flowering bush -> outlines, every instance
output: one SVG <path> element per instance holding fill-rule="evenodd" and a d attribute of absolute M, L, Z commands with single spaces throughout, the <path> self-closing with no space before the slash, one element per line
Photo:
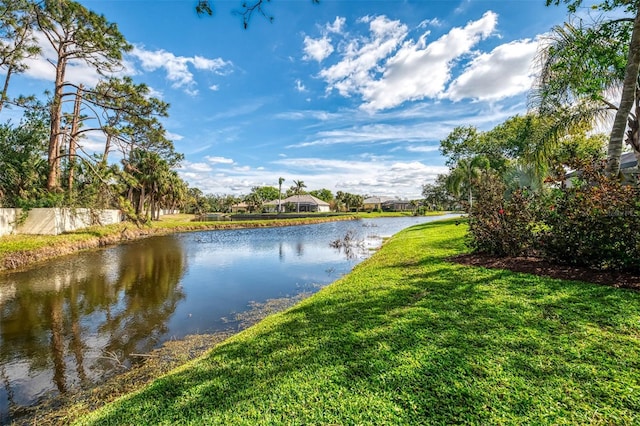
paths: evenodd
<path fill-rule="evenodd" d="M 498 177 L 488 175 L 477 186 L 477 197 L 470 220 L 470 246 L 476 251 L 505 256 L 535 255 L 564 263 L 607 269 L 640 271 L 640 191 L 637 187 L 621 184 L 619 180 L 607 178 L 598 167 L 584 167 L 568 186 L 560 177 L 555 188 L 538 195 L 523 188 L 505 198 L 505 186 Z"/>
<path fill-rule="evenodd" d="M 574 179 L 569 187 L 552 191 L 549 197 L 553 205 L 553 209 L 549 210 L 543 219 L 548 228 L 540 235 L 540 240 L 545 248 L 544 252 L 547 257 L 567 263 L 594 267 L 602 269 L 633 269 L 640 270 L 640 192 L 637 187 L 621 184 L 619 180 L 607 178 L 598 168 L 587 167 L 582 170 L 579 178 Z"/>
<path fill-rule="evenodd" d="M 535 249 L 535 230 L 537 222 L 535 212 L 534 194 L 530 191 L 520 190 L 512 194 L 509 199 L 504 199 L 505 185 L 497 176 L 487 174 L 477 185 L 477 198 L 473 208 L 470 224 L 470 246 L 478 251 L 499 255 L 508 255 L 513 256 L 529 254 Z"/>

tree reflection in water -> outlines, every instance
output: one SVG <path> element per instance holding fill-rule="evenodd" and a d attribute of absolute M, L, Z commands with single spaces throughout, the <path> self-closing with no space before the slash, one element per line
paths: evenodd
<path fill-rule="evenodd" d="M 40 268 L 0 276 L 0 377 L 3 386 L 0 390 L 0 424 L 9 420 L 9 412 L 52 392 L 65 392 L 73 387 L 86 385 L 100 380 L 114 372 L 114 368 L 131 365 L 131 353 L 150 351 L 156 346 L 159 336 L 166 332 L 168 320 L 185 294 L 178 285 L 185 270 L 185 255 L 180 240 L 172 237 L 150 239 L 134 245 L 123 245 L 111 250 L 81 254 Z M 117 361 L 110 358 L 104 354 L 117 354 Z"/>

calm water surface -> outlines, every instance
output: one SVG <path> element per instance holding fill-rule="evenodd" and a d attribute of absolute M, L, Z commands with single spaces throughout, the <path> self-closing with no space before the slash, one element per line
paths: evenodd
<path fill-rule="evenodd" d="M 294 296 L 302 292 L 314 292 L 348 272 L 382 243 L 382 239 L 412 225 L 434 220 L 443 217 L 406 217 L 356 220 L 280 228 L 196 232 L 149 238 L 101 250 L 82 253 L 45 263 L 27 271 L 0 274 L 0 424 L 9 421 L 9 409 L 36 403 L 42 397 L 97 382 L 115 370 L 114 358 L 127 365 L 132 362 L 132 354 L 146 353 L 168 340 L 196 333 L 210 333 L 235 327 L 234 314 L 249 309 L 249 302 L 263 302 L 269 299 Z M 350 231 L 358 245 L 350 252 L 332 247 L 331 242 L 344 237 Z"/>

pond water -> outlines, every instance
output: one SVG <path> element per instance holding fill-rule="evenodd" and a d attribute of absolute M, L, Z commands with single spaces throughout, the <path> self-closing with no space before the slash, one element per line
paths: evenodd
<path fill-rule="evenodd" d="M 45 263 L 25 271 L 0 274 L 0 423 L 8 423 L 10 409 L 33 404 L 45 396 L 94 383 L 114 372 L 114 362 L 127 365 L 133 361 L 133 355 L 148 352 L 170 339 L 179 339 L 190 334 L 215 332 L 238 327 L 233 315 L 249 309 L 250 303 L 314 292 L 345 274 L 381 244 L 382 239 L 412 225 L 443 218 L 439 216 L 367 219 L 288 227 L 196 232 L 149 238 L 104 249 L 77 254 Z M 348 233 L 355 243 L 348 249 L 333 246 L 332 242 L 344 238 Z"/>

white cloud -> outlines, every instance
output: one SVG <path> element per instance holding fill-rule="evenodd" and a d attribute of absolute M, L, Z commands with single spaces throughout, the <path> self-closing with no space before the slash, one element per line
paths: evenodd
<path fill-rule="evenodd" d="M 164 93 L 161 91 L 157 90 L 152 87 L 148 86 L 149 88 L 149 97 L 160 99 L 163 99 L 164 97 Z"/>
<path fill-rule="evenodd" d="M 461 14 L 465 12 L 469 7 L 471 3 L 471 0 L 462 0 L 458 7 L 454 10 L 454 13 L 457 14 Z"/>
<path fill-rule="evenodd" d="M 330 37 L 329 34 L 335 34 L 342 35 L 346 21 L 346 18 L 337 16 L 333 23 L 328 23 L 320 29 L 322 36 L 319 38 L 313 38 L 306 35 L 303 41 L 304 45 L 303 52 L 304 50 L 303 60 L 309 61 L 314 60 L 319 63 L 330 56 L 335 50 Z"/>
<path fill-rule="evenodd" d="M 180 165 L 179 170 L 183 173 L 190 173 L 194 174 L 206 172 L 207 173 L 213 170 L 211 166 L 205 163 L 199 162 L 195 163 L 184 160 Z"/>
<path fill-rule="evenodd" d="M 427 124 L 417 123 L 419 124 L 407 125 L 369 124 L 342 129 L 321 131 L 314 134 L 310 140 L 287 146 L 287 148 L 303 148 L 313 146 L 324 146 L 340 144 L 372 144 L 389 143 L 420 142 L 438 140 L 443 134 L 443 130 L 438 126 Z"/>
<path fill-rule="evenodd" d="M 172 87 L 177 88 L 191 85 L 194 83 L 193 76 L 188 67 L 188 61 L 186 57 L 177 57 L 172 53 L 163 50 L 149 51 L 137 47 L 132 50 L 132 55 L 139 59 L 143 68 L 147 71 L 153 71 L 162 68 L 166 71 L 168 79 L 174 83 Z"/>
<path fill-rule="evenodd" d="M 229 158 L 222 157 L 216 156 L 205 156 L 204 158 L 209 162 L 215 164 L 234 164 L 234 160 Z"/>
<path fill-rule="evenodd" d="M 323 121 L 331 120 L 335 120 L 342 117 L 342 115 L 338 113 L 331 113 L 326 111 L 314 110 L 305 110 L 303 111 L 298 111 L 282 112 L 274 115 L 275 118 L 287 120 L 298 120 L 313 119 Z"/>
<path fill-rule="evenodd" d="M 435 18 L 431 19 L 426 19 L 421 22 L 417 27 L 422 29 L 428 27 L 428 26 L 439 27 L 443 24 L 441 22 L 438 18 Z"/>
<path fill-rule="evenodd" d="M 206 70 L 211 71 L 217 74 L 222 75 L 228 74 L 230 71 L 231 62 L 227 62 L 220 58 L 211 59 L 202 57 L 197 55 L 192 58 L 188 58 L 188 61 L 193 64 L 196 69 L 202 70 Z"/>
<path fill-rule="evenodd" d="M 399 21 L 391 20 L 385 16 L 365 17 L 358 21 L 369 25 L 369 35 L 365 37 L 346 37 L 339 45 L 340 61 L 324 68 L 317 74 L 327 83 L 327 93 L 335 90 L 341 95 L 347 97 L 358 95 L 362 100 L 361 108 L 368 112 L 375 112 L 396 107 L 408 101 L 422 100 L 426 98 L 437 99 L 441 98 L 452 79 L 452 69 L 464 58 L 471 55 L 479 42 L 494 34 L 497 25 L 498 15 L 488 10 L 480 19 L 468 22 L 465 26 L 453 28 L 433 42 L 427 42 L 430 31 L 426 31 L 417 39 L 408 39 L 408 27 Z M 439 20 L 423 20 L 418 27 L 435 26 L 440 25 Z M 524 83 L 523 79 L 514 78 L 511 86 L 521 87 Z M 511 88 L 502 90 L 501 96 L 508 96 L 517 92 Z M 494 58 L 507 52 L 496 49 L 493 53 Z M 517 60 L 511 60 L 512 65 L 521 65 Z M 455 83 L 461 85 L 466 81 L 462 79 Z M 480 66 L 481 58 L 476 65 Z"/>
<path fill-rule="evenodd" d="M 399 161 L 376 155 L 372 155 L 365 158 L 360 156 L 349 159 L 337 160 L 310 157 L 288 158 L 281 158 L 261 167 L 250 167 L 246 165 L 233 165 L 227 168 L 216 168 L 215 171 L 207 170 L 208 163 L 188 163 L 178 170 L 179 174 L 192 185 L 201 189 L 206 193 L 225 194 L 248 194 L 252 187 L 269 185 L 277 187 L 278 177 L 285 177 L 285 186 L 296 180 L 303 180 L 309 189 L 328 188 L 334 193 L 339 190 L 364 195 L 392 196 L 406 198 L 420 198 L 421 186 L 425 183 L 433 182 L 438 175 L 446 172 L 448 167 L 428 165 L 418 161 Z"/>
<path fill-rule="evenodd" d="M 346 22 L 346 18 L 342 17 L 336 17 L 336 18 L 333 23 L 327 23 L 325 27 L 327 32 L 332 33 L 340 34 L 343 33 L 345 24 Z"/>
<path fill-rule="evenodd" d="M 417 42 L 408 41 L 386 62 L 383 77 L 377 80 L 370 80 L 359 89 L 365 102 L 361 107 L 368 111 L 375 111 L 395 107 L 407 101 L 434 98 L 440 95 L 451 78 L 451 68 L 455 61 L 467 53 L 481 40 L 489 36 L 494 30 L 497 23 L 497 15 L 492 12 L 486 12 L 480 20 L 470 22 L 463 28 L 457 27 L 428 45 L 425 40 L 429 33 L 424 33 Z"/>
<path fill-rule="evenodd" d="M 97 153 L 102 154 L 105 148 L 105 137 L 103 132 L 99 131 L 91 131 L 84 133 L 78 142 L 78 149 L 85 155 L 89 155 Z M 120 157 L 116 154 L 111 157 Z"/>
<path fill-rule="evenodd" d="M 296 90 L 299 92 L 306 92 L 307 90 L 303 83 L 302 84 L 301 80 L 297 79 L 295 82 L 296 86 Z"/>
<path fill-rule="evenodd" d="M 317 39 L 310 38 L 312 37 L 305 36 L 304 41 L 304 54 L 303 59 L 308 61 L 313 60 L 317 61 L 319 63 L 328 57 L 333 53 L 334 49 L 329 38 L 325 36 L 321 38 Z"/>
<path fill-rule="evenodd" d="M 183 139 L 184 138 L 182 135 L 166 131 L 166 133 L 165 134 L 168 139 L 174 141 L 179 141 Z"/>
<path fill-rule="evenodd" d="M 209 86 L 209 89 L 213 91 L 218 91 L 219 89 L 219 85 L 214 85 L 216 84 Z"/>
<path fill-rule="evenodd" d="M 197 94 L 197 90 L 193 88 L 196 84 L 193 73 L 190 69 L 190 64 L 194 69 L 207 71 L 222 75 L 229 73 L 231 69 L 232 63 L 219 58 L 211 59 L 198 56 L 191 57 L 179 56 L 161 49 L 154 51 L 148 51 L 141 47 L 137 46 L 132 50 L 131 55 L 139 60 L 144 71 L 155 71 L 162 68 L 166 73 L 166 78 L 171 82 L 173 88 L 183 88 L 188 93 L 193 95 Z"/>
<path fill-rule="evenodd" d="M 438 174 L 444 173 L 449 169 L 444 166 L 429 166 L 417 161 L 404 162 L 400 161 L 378 160 L 361 161 L 347 160 L 328 160 L 320 158 L 292 158 L 275 161 L 275 163 L 289 168 L 293 171 L 298 170 L 305 173 L 303 179 L 309 188 L 316 189 L 325 187 L 334 191 L 340 190 L 360 194 L 394 196 L 414 198 L 419 198 L 422 184 L 434 181 Z"/>
<path fill-rule="evenodd" d="M 411 145 L 407 147 L 406 146 L 406 151 L 411 152 L 423 153 L 430 152 L 435 152 L 439 150 L 439 146 L 428 145 L 424 145 L 416 146 Z"/>
<path fill-rule="evenodd" d="M 345 97 L 359 92 L 374 78 L 373 74 L 377 71 L 380 62 L 389 56 L 407 36 L 407 27 L 398 21 L 389 20 L 386 16 L 364 17 L 361 22 L 369 23 L 370 37 L 352 39 L 342 46 L 341 51 L 342 58 L 340 62 L 322 70 L 318 73 L 328 84 L 327 91 L 336 90 Z"/>
<path fill-rule="evenodd" d="M 534 76 L 534 72 L 531 66 L 537 52 L 539 43 L 536 41 L 525 39 L 501 45 L 489 53 L 485 53 L 475 57 L 462 74 L 452 83 L 447 91 L 446 96 L 454 101 L 458 101 L 464 98 L 472 98 L 480 100 L 496 100 L 522 93 L 530 89 Z"/>

